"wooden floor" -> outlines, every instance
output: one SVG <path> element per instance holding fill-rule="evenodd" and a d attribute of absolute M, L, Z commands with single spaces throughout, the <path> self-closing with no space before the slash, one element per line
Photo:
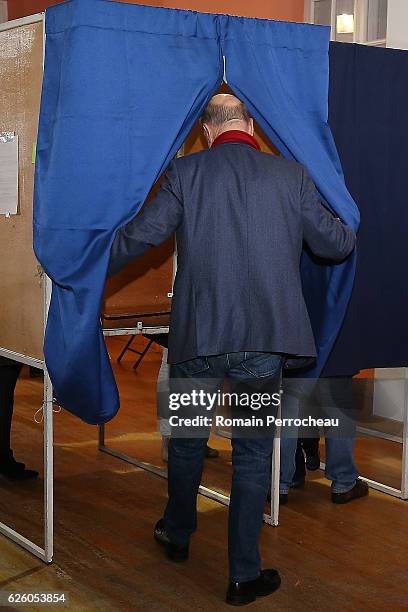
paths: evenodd
<path fill-rule="evenodd" d="M 167 611 L 229 609 L 223 602 L 227 578 L 226 530 L 228 508 L 204 498 L 199 499 L 199 530 L 192 541 L 190 561 L 186 564 L 176 565 L 166 560 L 152 538 L 152 526 L 161 515 L 166 499 L 166 481 L 98 451 L 97 430 L 63 412 L 55 415 L 55 555 L 53 565 L 47 566 L 0 535 L 0 591 L 64 591 L 69 597 L 69 610 L 132 610 Z M 254 610 L 302 611 L 359 611 L 408 610 L 408 504 L 372 490 L 369 497 L 343 507 L 331 504 L 329 484 L 319 472 L 309 479 L 304 490 L 292 491 L 289 505 L 281 509 L 279 528 L 264 526 L 262 536 L 264 567 L 278 567 L 282 576 L 282 587 L 276 594 L 249 606 Z M 121 414 L 107 428 L 108 441 L 115 448 L 160 465 L 160 440 L 155 428 L 155 381 L 161 357 L 157 347 L 149 353 L 137 373 L 132 372 L 132 355 L 115 367 L 122 398 Z M 42 381 L 29 378 L 25 372 L 17 387 L 14 444 L 18 457 L 35 467 L 42 469 L 41 426 L 33 422 L 34 413 L 41 403 Z M 0 520 L 41 543 L 42 481 L 13 486 L 0 480 Z M 357 441 L 357 459 L 361 470 L 396 485 L 401 467 L 400 444 L 375 439 Z M 229 442 L 218 438 L 212 444 L 221 450 L 220 458 L 206 462 L 205 483 L 226 491 L 230 476 Z M 108 342 L 112 357 L 116 355 L 125 340 L 114 339 Z M 31 606 L 23 610 L 42 609 Z"/>

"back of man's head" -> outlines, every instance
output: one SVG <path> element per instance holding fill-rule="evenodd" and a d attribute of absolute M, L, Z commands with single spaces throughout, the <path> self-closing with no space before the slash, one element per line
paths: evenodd
<path fill-rule="evenodd" d="M 245 104 L 236 97 L 230 94 L 217 94 L 211 99 L 204 112 L 201 118 L 201 124 L 210 147 L 212 143 L 221 133 L 230 130 L 241 130 L 253 135 L 253 121 Z"/>

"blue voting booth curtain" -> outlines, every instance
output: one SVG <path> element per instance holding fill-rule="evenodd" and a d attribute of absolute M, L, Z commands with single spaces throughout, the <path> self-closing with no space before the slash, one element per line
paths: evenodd
<path fill-rule="evenodd" d="M 377 367 L 400 367 L 408 365 L 408 284 L 405 279 L 405 264 L 408 260 L 407 232 L 408 222 L 407 190 L 408 130 L 408 52 L 403 50 L 385 49 L 362 45 L 331 43 L 330 53 L 329 122 L 333 131 L 349 189 L 358 202 L 361 213 L 361 227 L 359 233 L 359 254 L 354 287 L 343 325 L 324 369 L 324 376 L 351 375 L 361 369 Z"/>
<path fill-rule="evenodd" d="M 46 16 L 47 39 L 45 69 L 38 138 L 35 191 L 34 238 L 35 253 L 54 283 L 45 341 L 45 356 L 57 400 L 63 407 L 90 423 L 104 423 L 114 416 L 120 404 L 99 321 L 100 312 L 110 248 L 116 229 L 129 221 L 138 212 L 151 187 L 170 161 L 222 80 L 224 54 L 229 86 L 246 102 L 260 124 L 285 155 L 306 164 L 324 199 L 346 221 L 357 227 L 358 212 L 345 187 L 337 154 L 327 123 L 328 52 L 328 28 L 148 7 L 97 0 L 73 0 L 49 9 Z M 305 291 L 319 352 L 320 369 L 333 343 L 344 315 L 353 280 L 354 259 L 337 266 L 322 265 L 305 256 L 302 266 Z"/>
<path fill-rule="evenodd" d="M 245 101 L 254 117 L 285 157 L 297 160 L 306 166 L 326 204 L 347 223 L 357 230 L 359 222 L 359 212 L 345 185 L 341 165 L 328 123 L 329 45 L 329 28 L 309 25 L 225 17 L 224 40 L 228 83 L 237 96 Z M 316 368 L 301 376 L 319 376 L 336 338 L 346 310 L 352 288 L 356 261 L 356 251 L 344 264 L 326 265 L 312 257 L 305 251 L 302 260 L 302 276 L 304 293 L 315 337 L 318 355 Z"/>
<path fill-rule="evenodd" d="M 46 58 L 37 150 L 34 227 L 35 253 L 54 283 L 45 340 L 45 356 L 57 400 L 65 408 L 90 423 L 101 423 L 113 418 L 119 406 L 119 398 L 100 325 L 100 313 L 110 249 L 116 229 L 129 221 L 139 210 L 153 184 L 179 149 L 222 77 L 222 68 L 214 16 L 90 0 L 75 0 L 49 9 L 46 15 Z"/>

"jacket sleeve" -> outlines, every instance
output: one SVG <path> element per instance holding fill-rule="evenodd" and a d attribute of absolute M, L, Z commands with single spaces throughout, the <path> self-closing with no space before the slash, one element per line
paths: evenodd
<path fill-rule="evenodd" d="M 172 162 L 167 170 L 166 175 L 154 199 L 145 208 L 142 213 L 136 215 L 134 219 L 122 228 L 118 229 L 111 249 L 108 271 L 108 277 L 113 276 L 128 264 L 131 260 L 144 254 L 149 248 L 159 245 L 172 235 L 180 224 L 183 216 L 183 208 L 178 176 L 174 162 Z"/>
<path fill-rule="evenodd" d="M 351 253 L 355 246 L 356 242 L 356 237 L 355 232 L 321 204 L 317 191 L 314 184 L 304 168 L 303 170 L 301 193 L 301 206 L 303 230 L 303 238 L 314 254 L 320 257 L 340 261 L 344 259 Z"/>

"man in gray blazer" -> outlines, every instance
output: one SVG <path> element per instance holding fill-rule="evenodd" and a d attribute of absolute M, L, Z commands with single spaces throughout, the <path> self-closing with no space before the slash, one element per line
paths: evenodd
<path fill-rule="evenodd" d="M 221 379 L 226 376 L 235 381 L 280 377 L 284 355 L 314 357 L 315 343 L 301 287 L 300 259 L 304 242 L 319 257 L 340 261 L 349 255 L 355 244 L 355 233 L 322 205 L 313 183 L 304 167 L 297 163 L 261 152 L 254 136 L 253 121 L 243 103 L 232 95 L 219 94 L 211 100 L 202 117 L 202 125 L 210 149 L 174 160 L 154 200 L 132 221 L 118 231 L 112 248 L 109 274 L 114 274 L 135 257 L 142 255 L 148 248 L 158 245 L 176 231 L 178 248 L 178 267 L 174 290 L 169 341 L 170 376 L 174 379 Z M 269 483 L 273 437 L 246 439 L 239 436 L 233 440 L 233 472 L 229 518 L 229 551 L 230 579 L 226 602 L 235 605 L 242 605 L 275 591 L 281 583 L 277 570 L 261 570 L 258 542 Z M 201 478 L 206 437 L 173 437 L 169 446 L 169 499 L 163 518 L 156 524 L 155 537 L 166 549 L 168 557 L 176 561 L 188 559 L 190 535 L 196 530 L 196 498 Z"/>

